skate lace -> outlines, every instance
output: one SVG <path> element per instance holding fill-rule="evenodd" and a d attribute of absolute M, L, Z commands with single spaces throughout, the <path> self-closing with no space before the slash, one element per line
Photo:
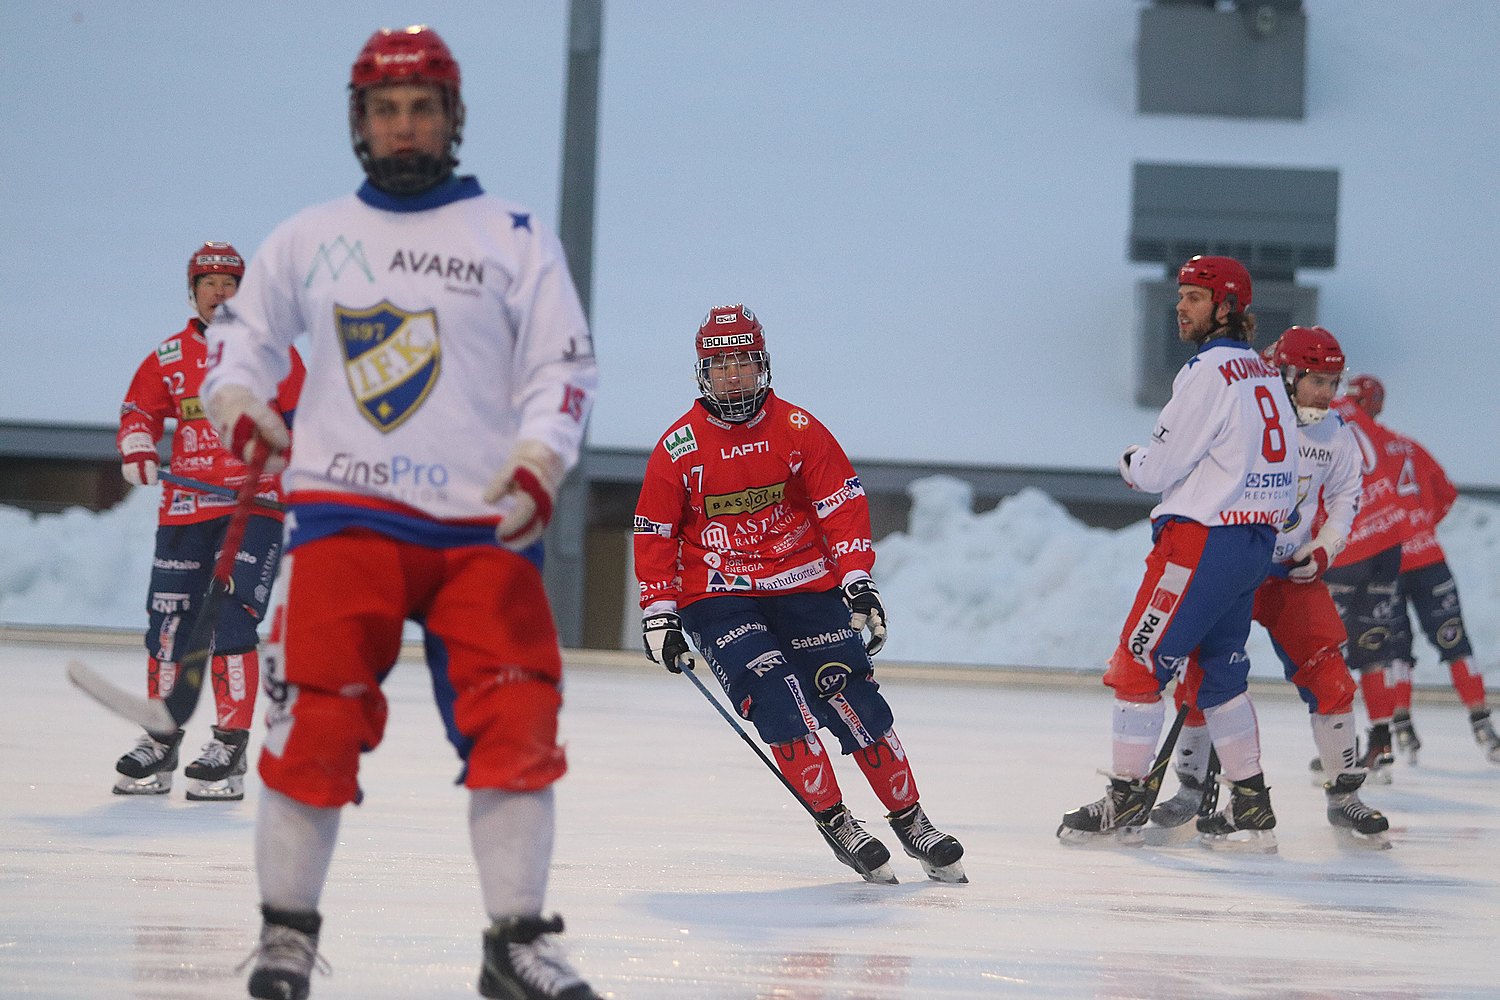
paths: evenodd
<path fill-rule="evenodd" d="M 928 853 L 946 839 L 947 835 L 934 828 L 923 810 L 918 806 L 910 826 L 906 828 L 905 833 L 907 840 L 915 847 L 924 853 Z"/>
<path fill-rule="evenodd" d="M 1336 802 L 1335 807 L 1347 817 L 1353 820 L 1361 820 L 1377 815 L 1376 811 L 1364 803 L 1355 794 L 1351 793 L 1346 797 L 1341 797 L 1342 801 Z"/>
<path fill-rule="evenodd" d="M 199 766 L 218 768 L 226 767 L 232 762 L 233 752 L 230 747 L 216 737 L 201 747 L 201 755 L 195 763 Z"/>
<path fill-rule="evenodd" d="M 126 757 L 141 765 L 151 765 L 165 758 L 168 751 L 168 747 L 160 743 L 148 734 L 140 737 L 137 742 L 136 746 L 126 753 Z"/>
<path fill-rule="evenodd" d="M 829 830 L 838 842 L 851 853 L 857 853 L 859 848 L 875 840 L 863 827 L 860 821 L 845 809 L 828 824 Z"/>
<path fill-rule="evenodd" d="M 263 927 L 261 937 L 248 956 L 235 967 L 236 974 L 243 971 L 252 961 L 256 961 L 256 967 L 294 973 L 306 979 L 315 970 L 323 975 L 332 975 L 331 964 L 316 950 L 316 939 L 291 927 L 268 923 Z"/>
<path fill-rule="evenodd" d="M 508 956 L 517 976 L 530 986 L 550 996 L 582 981 L 578 974 L 568 964 L 559 945 L 550 935 L 543 935 L 528 943 L 508 943 L 507 948 Z"/>

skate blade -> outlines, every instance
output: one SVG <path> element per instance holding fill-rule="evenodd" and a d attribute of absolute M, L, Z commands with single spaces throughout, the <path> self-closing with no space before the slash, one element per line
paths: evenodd
<path fill-rule="evenodd" d="M 1191 844 L 1196 837 L 1197 832 L 1193 825 L 1185 822 L 1181 825 L 1169 826 L 1148 825 L 1143 831 L 1144 845 L 1156 847 L 1176 847 Z"/>
<path fill-rule="evenodd" d="M 199 781 L 190 784 L 185 794 L 186 799 L 190 801 L 239 801 L 244 799 L 243 779 L 230 778 L 215 782 Z"/>
<path fill-rule="evenodd" d="M 1229 834 L 1217 834 L 1199 833 L 1199 842 L 1205 847 L 1211 850 L 1232 853 L 1278 854 L 1278 846 L 1273 830 L 1239 830 Z"/>
<path fill-rule="evenodd" d="M 957 861 L 945 866 L 937 866 L 919 858 L 917 858 L 929 880 L 953 884 L 967 884 L 968 880 L 961 863 Z"/>
<path fill-rule="evenodd" d="M 1334 832 L 1339 842 L 1365 850 L 1390 850 L 1394 846 L 1385 832 L 1369 834 L 1364 834 L 1352 829 L 1340 827 L 1334 827 Z"/>
<path fill-rule="evenodd" d="M 1379 768 L 1369 771 L 1367 781 L 1372 784 L 1389 785 L 1393 783 L 1393 777 L 1389 766 Z"/>
<path fill-rule="evenodd" d="M 865 881 L 873 884 L 898 885 L 899 881 L 889 863 L 886 863 L 868 872 L 858 872 Z"/>
<path fill-rule="evenodd" d="M 117 795 L 138 796 L 149 796 L 166 795 L 171 791 L 171 780 L 170 775 L 166 776 L 164 781 L 162 775 L 150 775 L 144 778 L 137 779 L 126 776 L 121 776 L 112 788 L 112 792 Z"/>
<path fill-rule="evenodd" d="M 1082 831 L 1059 825 L 1056 835 L 1060 843 L 1072 847 L 1098 848 L 1137 847 L 1145 845 L 1146 839 L 1141 827 L 1119 828 L 1100 832 Z"/>

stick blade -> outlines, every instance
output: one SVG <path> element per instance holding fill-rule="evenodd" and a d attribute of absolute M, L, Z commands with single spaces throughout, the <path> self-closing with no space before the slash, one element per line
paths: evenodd
<path fill-rule="evenodd" d="M 107 709 L 123 718 L 136 723 L 154 735 L 175 733 L 178 726 L 164 703 L 158 699 L 151 699 L 128 692 L 116 685 L 82 662 L 74 660 L 69 662 L 66 672 L 70 682 Z"/>

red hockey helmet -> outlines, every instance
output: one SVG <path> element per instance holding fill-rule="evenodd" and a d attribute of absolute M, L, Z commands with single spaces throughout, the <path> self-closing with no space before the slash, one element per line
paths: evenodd
<path fill-rule="evenodd" d="M 1345 355 L 1336 338 L 1322 326 L 1293 326 L 1286 330 L 1274 345 L 1273 362 L 1280 366 L 1290 366 L 1303 371 L 1314 371 L 1332 374 L 1342 374 L 1346 366 Z"/>
<path fill-rule="evenodd" d="M 758 412 L 766 397 L 771 381 L 771 368 L 762 325 L 750 309 L 741 304 L 712 308 L 699 326 L 695 339 L 697 361 L 695 375 L 702 396 L 713 412 L 726 421 L 743 423 Z"/>
<path fill-rule="evenodd" d="M 1298 401 L 1298 381 L 1309 372 L 1341 377 L 1346 367 L 1345 355 L 1336 338 L 1325 328 L 1318 326 L 1294 326 L 1287 329 L 1268 351 L 1269 359 L 1279 367 L 1289 396 L 1297 412 L 1299 425 L 1305 426 L 1316 423 L 1327 415 L 1327 406 L 1302 405 Z"/>
<path fill-rule="evenodd" d="M 1374 376 L 1366 374 L 1352 376 L 1348 381 L 1345 390 L 1345 395 L 1356 403 L 1372 417 L 1378 417 L 1383 409 L 1385 390 L 1380 380 Z"/>
<path fill-rule="evenodd" d="M 1249 273 L 1240 262 L 1230 257 L 1196 255 L 1179 268 L 1178 284 L 1202 287 L 1211 290 L 1213 305 L 1228 301 L 1231 312 L 1244 312 L 1250 307 L 1252 296 L 1252 287 Z"/>
<path fill-rule="evenodd" d="M 462 140 L 465 110 L 461 95 L 460 68 L 443 39 L 427 25 L 415 25 L 399 29 L 381 28 L 370 37 L 352 65 L 349 86 L 349 121 L 354 153 L 375 186 L 399 194 L 418 193 L 447 178 L 459 161 L 455 153 Z M 440 89 L 451 125 L 448 147 L 443 157 L 420 155 L 373 159 L 359 129 L 365 111 L 365 94 L 369 88 L 387 84 L 433 84 Z"/>
<path fill-rule="evenodd" d="M 242 280 L 245 272 L 245 262 L 237 250 L 230 243 L 209 241 L 203 244 L 189 259 L 187 270 L 188 284 L 191 292 L 195 287 L 197 279 L 202 276 L 215 273 L 232 275 L 237 281 Z"/>

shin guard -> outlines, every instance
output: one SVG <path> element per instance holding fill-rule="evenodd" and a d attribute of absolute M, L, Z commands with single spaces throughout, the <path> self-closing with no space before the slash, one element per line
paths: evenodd
<path fill-rule="evenodd" d="M 857 751 L 852 755 L 875 793 L 887 809 L 888 814 L 904 810 L 918 802 L 919 795 L 915 781 L 903 749 L 892 729 L 873 744 Z"/>
<path fill-rule="evenodd" d="M 814 812 L 821 812 L 837 806 L 842 800 L 842 793 L 827 753 L 816 733 L 809 733 L 805 737 L 772 746 L 772 755 L 781 773 Z"/>

